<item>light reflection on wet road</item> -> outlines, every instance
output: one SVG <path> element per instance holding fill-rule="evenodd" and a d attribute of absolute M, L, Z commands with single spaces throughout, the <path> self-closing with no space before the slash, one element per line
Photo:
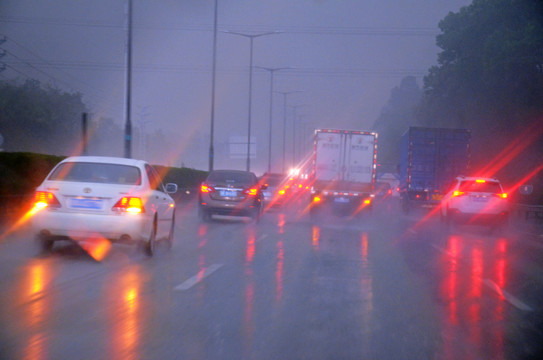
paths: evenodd
<path fill-rule="evenodd" d="M 375 210 L 373 214 L 352 219 L 327 219 L 315 223 L 294 211 L 276 210 L 266 214 L 258 225 L 224 217 L 206 225 L 198 222 L 194 208 L 179 214 L 174 247 L 170 252 L 159 246 L 156 256 L 149 260 L 136 248 L 114 246 L 110 254 L 100 263 L 92 261 L 80 248 L 70 245 L 56 247 L 51 255 L 36 255 L 36 248 L 23 231 L 0 243 L 0 321 L 7 325 L 0 333 L 0 359 L 104 358 L 117 359 L 152 359 L 175 358 L 208 359 L 228 358 L 245 359 L 320 359 L 343 358 L 438 359 L 524 358 L 537 354 L 541 311 L 536 301 L 543 288 L 539 275 L 542 270 L 534 261 L 543 249 L 528 247 L 519 234 L 490 235 L 477 228 L 465 228 L 444 232 L 437 219 L 417 223 L 424 215 L 399 216 L 390 203 Z"/>

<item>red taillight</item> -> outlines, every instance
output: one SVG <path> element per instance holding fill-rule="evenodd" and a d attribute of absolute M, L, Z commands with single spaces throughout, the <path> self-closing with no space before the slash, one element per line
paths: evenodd
<path fill-rule="evenodd" d="M 285 190 L 283 189 L 282 189 L 278 191 L 279 195 L 284 195 L 285 194 Z"/>
<path fill-rule="evenodd" d="M 251 188 L 244 190 L 243 193 L 250 196 L 256 196 L 258 193 L 258 189 L 256 188 Z"/>
<path fill-rule="evenodd" d="M 494 194 L 497 196 L 501 198 L 505 199 L 509 196 L 508 195 L 507 193 L 501 193 L 497 194 Z"/>
<path fill-rule="evenodd" d="M 313 202 L 316 203 L 320 202 L 322 200 L 321 197 L 318 196 L 314 196 L 313 198 Z"/>
<path fill-rule="evenodd" d="M 452 196 L 455 197 L 459 196 L 464 195 L 464 192 L 460 191 L 454 191 Z"/>
<path fill-rule="evenodd" d="M 41 191 L 36 191 L 35 196 L 35 206 L 39 208 L 51 207 L 54 208 L 60 208 L 61 206 L 60 202 L 58 200 L 53 193 L 49 192 Z"/>
<path fill-rule="evenodd" d="M 141 198 L 135 197 L 123 197 L 114 205 L 112 209 L 113 211 L 133 213 L 141 213 L 145 212 L 143 204 Z"/>
<path fill-rule="evenodd" d="M 215 189 L 213 187 L 203 184 L 201 186 L 201 192 L 204 193 L 210 193 L 215 192 Z"/>

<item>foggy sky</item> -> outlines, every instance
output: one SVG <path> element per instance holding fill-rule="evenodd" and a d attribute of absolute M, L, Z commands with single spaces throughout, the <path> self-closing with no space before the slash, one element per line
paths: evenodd
<path fill-rule="evenodd" d="M 435 62 L 438 49 L 435 44 L 439 21 L 451 11 L 455 12 L 471 2 L 464 0 L 219 0 L 218 19 L 215 127 L 216 168 L 245 168 L 245 159 L 233 160 L 227 155 L 229 137 L 247 135 L 249 72 L 249 39 L 222 32 L 233 31 L 251 34 L 272 31 L 282 33 L 254 39 L 253 65 L 265 67 L 292 67 L 274 74 L 274 91 L 304 90 L 288 96 L 288 105 L 303 105 L 296 108 L 297 121 L 307 123 L 296 130 L 326 127 L 369 130 L 389 97 L 391 89 L 399 84 L 402 77 L 414 74 L 422 87 L 422 77 Z M 132 123 L 135 128 L 145 123 L 147 133 L 160 129 L 177 140 L 175 148 L 164 149 L 164 156 L 145 160 L 157 163 L 187 166 L 207 170 L 210 126 L 213 10 L 213 0 L 165 0 L 153 1 L 133 0 L 133 38 Z M 126 0 L 60 1 L 0 0 L 0 33 L 8 38 L 2 46 L 9 52 L 1 61 L 11 65 L 0 75 L 4 78 L 35 78 L 68 91 L 80 91 L 94 118 L 110 117 L 123 128 L 125 119 Z M 250 169 L 259 174 L 266 170 L 268 157 L 269 73 L 255 68 L 253 72 L 252 115 L 252 135 L 256 138 L 257 156 Z M 273 94 L 273 170 L 278 171 L 282 166 L 283 96 Z M 287 108 L 287 151 L 292 148 L 292 108 Z M 138 154 L 137 144 L 133 144 L 133 154 Z"/>

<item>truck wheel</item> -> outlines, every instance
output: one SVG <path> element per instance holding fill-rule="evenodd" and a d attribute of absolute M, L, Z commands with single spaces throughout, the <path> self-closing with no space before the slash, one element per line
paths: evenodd
<path fill-rule="evenodd" d="M 402 209 L 403 213 L 407 215 L 410 211 L 409 200 L 408 201 L 407 197 L 402 197 Z"/>

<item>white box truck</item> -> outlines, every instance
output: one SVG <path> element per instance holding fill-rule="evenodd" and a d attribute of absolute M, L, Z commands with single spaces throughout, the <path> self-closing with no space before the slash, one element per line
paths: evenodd
<path fill-rule="evenodd" d="M 329 209 L 338 214 L 355 214 L 365 210 L 371 210 L 372 204 L 372 195 L 375 181 L 377 148 L 377 134 L 373 132 L 349 130 L 329 129 L 315 129 L 311 181 L 312 185 L 309 212 L 313 218 L 325 209 Z"/>

